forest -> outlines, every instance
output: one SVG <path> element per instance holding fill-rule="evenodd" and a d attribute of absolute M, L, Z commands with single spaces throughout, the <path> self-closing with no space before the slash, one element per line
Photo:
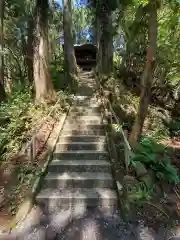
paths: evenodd
<path fill-rule="evenodd" d="M 176 0 L 78 0 L 63 0 L 62 3 L 54 0 L 0 0 L 0 225 L 16 214 L 17 207 L 26 197 L 36 177 L 40 174 L 45 152 L 44 147 L 49 135 L 61 115 L 66 112 L 72 96 L 76 91 L 80 69 L 77 65 L 74 50 L 74 44 L 92 43 L 97 46 L 97 65 L 93 70 L 120 121 L 120 125 L 114 125 L 115 131 L 119 128 L 126 130 L 128 141 L 132 150 L 128 165 L 129 172 L 118 177 L 131 184 L 131 190 L 126 191 L 126 201 L 139 206 L 145 202 L 154 206 L 154 209 L 167 219 L 177 220 L 180 216 L 180 159 L 180 60 L 180 47 L 179 43 L 180 35 L 180 2 Z M 39 135 L 38 155 L 34 161 L 30 162 L 20 153 L 37 130 Z M 115 147 L 120 149 L 118 140 Z M 127 204 L 128 209 L 132 208 Z"/>

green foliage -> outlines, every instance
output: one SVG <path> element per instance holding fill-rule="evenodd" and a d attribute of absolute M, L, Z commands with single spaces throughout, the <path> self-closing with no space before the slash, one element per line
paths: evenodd
<path fill-rule="evenodd" d="M 15 182 L 17 183 L 10 187 L 12 192 L 11 198 L 12 197 L 8 210 L 9 214 L 14 215 L 16 214 L 17 209 L 17 205 L 18 203 L 23 201 L 25 197 L 22 190 L 25 190 L 27 186 L 32 185 L 37 178 L 41 173 L 41 166 L 36 163 L 32 164 L 22 164 L 16 167 L 16 171 L 15 173 L 16 177 Z"/>
<path fill-rule="evenodd" d="M 113 61 L 115 69 L 119 69 L 120 65 L 120 56 L 119 56 L 116 54 L 114 54 Z"/>
<path fill-rule="evenodd" d="M 131 188 L 129 192 L 129 200 L 133 202 L 136 201 L 134 202 L 140 203 L 142 201 L 150 201 L 152 197 L 154 191 L 154 187 L 148 188 L 145 183 L 141 182 L 140 182 L 132 186 L 131 187 Z"/>
<path fill-rule="evenodd" d="M 37 128 L 41 121 L 43 117 L 47 115 L 51 110 L 54 106 L 36 105 L 34 102 L 33 98 L 31 94 L 31 88 L 27 87 L 23 90 L 19 90 L 21 91 L 14 90 L 11 95 L 7 102 L 0 105 L 0 117 L 4 118 L 5 117 L 10 121 L 5 125 L 0 125 L 0 163 L 19 151 L 24 143 L 31 137 L 31 133 L 32 129 Z M 52 114 L 54 118 L 58 117 L 61 112 L 67 109 L 68 103 L 68 97 L 67 92 L 63 92 L 62 90 L 56 93 L 60 103 L 57 104 L 57 108 Z M 59 83 L 61 84 L 61 79 L 59 79 Z"/>
<path fill-rule="evenodd" d="M 65 90 L 67 86 L 67 81 L 65 80 L 64 73 L 64 66 L 60 63 L 62 62 L 53 62 L 55 61 L 51 62 L 50 67 L 50 72 L 52 80 L 54 87 L 57 91 L 61 90 Z"/>
<path fill-rule="evenodd" d="M 161 181 L 172 183 L 176 183 L 180 180 L 177 174 L 176 170 L 171 163 L 169 154 L 168 149 L 166 149 L 164 145 L 158 144 L 151 138 L 146 137 L 142 137 L 139 145 L 136 150 L 134 155 L 132 156 L 130 160 L 130 164 L 134 165 L 139 161 L 143 163 L 148 168 L 152 169 L 156 178 L 157 179 Z"/>
<path fill-rule="evenodd" d="M 171 136 L 179 137 L 180 135 L 180 117 L 176 117 L 176 118 L 171 120 L 168 125 L 168 126 Z"/>
<path fill-rule="evenodd" d="M 13 154 L 13 152 L 19 150 L 19 146 L 25 141 L 24 136 L 24 131 L 25 133 L 28 129 L 28 119 L 24 116 L 26 116 L 25 112 L 26 113 L 32 104 L 32 100 L 29 88 L 25 88 L 24 91 L 20 91 L 12 93 L 12 95 L 10 99 L 9 99 L 7 103 L 1 104 L 0 109 L 0 116 L 10 118 L 10 123 L 6 126 L 8 127 L 1 128 L 0 142 L 0 146 L 1 158 L 4 159 L 7 153 L 8 154 Z"/>

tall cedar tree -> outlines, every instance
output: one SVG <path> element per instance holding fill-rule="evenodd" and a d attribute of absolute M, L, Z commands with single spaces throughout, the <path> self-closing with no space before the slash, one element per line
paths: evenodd
<path fill-rule="evenodd" d="M 63 21 L 64 39 L 64 53 L 65 71 L 66 75 L 69 82 L 69 86 L 72 87 L 73 83 L 73 75 L 76 75 L 77 73 L 77 67 L 74 49 L 73 42 L 72 20 L 71 0 L 63 0 Z"/>
<path fill-rule="evenodd" d="M 34 77 L 36 96 L 36 101 L 39 103 L 52 103 L 56 101 L 56 95 L 54 90 L 53 87 L 48 68 L 48 17 L 49 5 L 48 0 L 36 0 L 35 22 L 34 41 L 34 60 L 33 64 L 34 70 Z"/>
<path fill-rule="evenodd" d="M 3 30 L 4 26 L 4 0 L 0 0 L 0 101 L 4 100 L 6 95 L 5 93 L 4 86 L 4 58 L 3 54 L 4 38 L 3 33 L 5 32 Z"/>

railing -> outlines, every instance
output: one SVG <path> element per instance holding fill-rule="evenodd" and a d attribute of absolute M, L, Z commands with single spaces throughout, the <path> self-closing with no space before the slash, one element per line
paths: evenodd
<path fill-rule="evenodd" d="M 109 100 L 106 96 L 105 98 L 104 90 L 101 84 L 99 82 L 99 89 L 101 96 L 101 100 L 106 112 L 106 114 L 108 117 L 110 121 L 111 126 L 113 126 L 113 124 L 117 124 L 118 126 L 118 131 L 121 135 L 123 139 L 124 150 L 125 158 L 125 164 L 126 172 L 128 172 L 129 159 L 131 155 L 132 151 L 132 150 L 127 138 L 128 138 L 127 130 L 123 130 L 121 126 L 120 128 L 120 121 L 115 112 Z M 105 101 L 106 98 L 106 103 Z"/>
<path fill-rule="evenodd" d="M 28 158 L 30 164 L 35 158 L 36 158 L 38 153 L 37 148 L 37 147 L 39 144 L 39 139 L 37 138 L 37 134 L 39 130 L 42 126 L 47 120 L 51 115 L 56 108 L 58 104 L 61 99 L 59 98 L 48 114 L 41 122 L 39 126 L 38 126 L 33 134 L 32 138 L 31 139 L 25 146 L 22 151 L 22 153 L 26 155 Z M 43 147 L 46 143 L 46 142 L 49 137 L 50 133 L 49 133 L 46 140 L 43 144 L 44 145 L 40 147 L 44 148 Z"/>

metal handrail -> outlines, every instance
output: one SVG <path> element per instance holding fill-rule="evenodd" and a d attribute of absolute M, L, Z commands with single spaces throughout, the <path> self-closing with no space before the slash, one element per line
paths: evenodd
<path fill-rule="evenodd" d="M 27 154 L 30 162 L 31 162 L 35 159 L 37 155 L 36 148 L 36 144 L 38 140 L 37 138 L 37 134 L 38 132 L 41 127 L 49 117 L 55 109 L 60 100 L 60 97 L 56 102 L 55 104 L 49 112 L 47 116 L 42 120 L 40 125 L 39 126 L 35 131 L 31 139 L 26 145 L 24 149 L 23 148 L 22 153 Z"/>
<path fill-rule="evenodd" d="M 122 128 L 121 126 L 119 130 L 123 137 L 124 146 L 125 152 L 125 162 L 126 170 L 128 173 L 129 158 L 131 154 L 132 150 L 132 149 L 128 141 L 127 136 L 127 132 L 125 132 Z M 107 103 L 108 105 L 107 110 L 109 111 L 108 115 L 110 112 L 110 118 L 111 124 L 112 126 L 113 122 L 112 118 L 114 118 L 116 123 L 116 124 L 120 125 L 120 121 L 115 112 L 109 100 L 110 99 L 107 99 Z M 105 99 L 104 93 L 104 90 L 101 84 L 99 83 L 100 92 Z M 104 103 L 104 99 L 102 99 L 104 107 L 107 105 Z"/>

